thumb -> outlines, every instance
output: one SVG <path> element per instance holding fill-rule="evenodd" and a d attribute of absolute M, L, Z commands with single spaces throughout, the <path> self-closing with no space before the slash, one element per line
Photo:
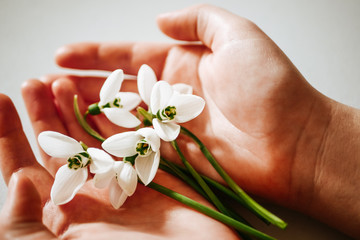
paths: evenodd
<path fill-rule="evenodd" d="M 41 198 L 34 185 L 27 177 L 18 172 L 13 174 L 10 180 L 7 198 L 0 215 L 0 236 L 1 239 L 23 239 L 52 239 L 56 237 L 42 224 L 42 213 Z"/>
<path fill-rule="evenodd" d="M 214 51 L 228 42 L 235 40 L 240 40 L 248 38 L 263 37 L 266 35 L 254 24 L 246 19 L 233 14 L 221 8 L 209 5 L 198 5 L 184 9 L 159 15 L 157 21 L 160 30 L 168 36 L 177 40 L 194 41 L 200 41 Z"/>

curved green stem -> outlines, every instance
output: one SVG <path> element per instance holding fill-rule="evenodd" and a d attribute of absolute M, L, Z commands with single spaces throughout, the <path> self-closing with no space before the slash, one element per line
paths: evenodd
<path fill-rule="evenodd" d="M 151 182 L 147 186 L 161 193 L 182 203 L 208 216 L 236 229 L 237 230 L 246 234 L 262 240 L 274 240 L 276 239 L 251 227 L 221 213 L 199 203 L 185 196 L 178 193 L 158 184 Z"/>
<path fill-rule="evenodd" d="M 186 135 L 193 139 L 193 141 L 197 143 L 201 150 L 204 155 L 212 165 L 219 174 L 229 186 L 244 202 L 247 205 L 257 213 L 271 223 L 277 226 L 282 229 L 285 229 L 288 224 L 281 219 L 264 208 L 243 191 L 235 182 L 224 170 L 212 155 L 203 143 L 191 132 L 187 129 L 181 126 L 181 132 Z"/>
<path fill-rule="evenodd" d="M 185 173 L 175 164 L 163 158 L 161 158 L 161 162 L 160 163 L 159 168 L 173 175 L 178 177 L 188 184 L 195 190 L 200 194 L 207 200 L 211 203 L 211 200 L 199 185 L 190 177 Z M 227 206 L 225 206 L 230 214 L 229 217 L 231 217 L 251 227 L 252 227 L 250 223 L 240 215 L 233 211 Z M 245 240 L 249 240 L 248 236 L 245 235 L 238 231 L 238 234 Z"/>
<path fill-rule="evenodd" d="M 82 115 L 79 108 L 78 103 L 78 99 L 77 101 L 78 96 L 76 94 L 74 97 L 74 102 L 73 104 L 75 115 L 79 123 L 86 132 L 93 137 L 98 140 L 102 142 L 105 141 L 105 138 L 104 138 L 97 132 L 93 129 L 91 127 L 86 121 L 84 117 Z M 87 114 L 86 112 L 85 117 Z"/>
<path fill-rule="evenodd" d="M 161 157 L 161 159 L 160 168 L 166 171 L 168 171 L 167 170 L 163 168 L 163 164 L 164 164 L 171 170 L 173 174 L 181 179 L 189 185 L 196 191 L 200 194 L 206 199 L 210 202 L 211 201 L 207 195 L 202 188 L 197 185 L 197 183 L 193 181 L 194 180 L 184 173 L 179 169 L 171 162 Z"/>
<path fill-rule="evenodd" d="M 211 200 L 212 203 L 223 213 L 229 216 L 230 216 L 231 213 L 225 208 L 221 202 L 213 192 L 202 178 L 187 160 L 181 151 L 176 141 L 175 140 L 171 142 L 171 144 L 178 154 L 184 165 L 200 186 L 205 192 Z"/>
<path fill-rule="evenodd" d="M 256 212 L 244 202 L 245 201 L 241 198 L 230 189 L 222 184 L 206 176 L 200 174 L 200 175 L 207 183 L 232 199 L 238 202 L 244 207 L 253 213 L 265 223 L 268 224 L 270 224 L 270 222 L 262 216 L 260 215 Z M 189 174 L 188 170 L 182 166 L 179 165 L 171 162 L 171 164 L 179 170 L 186 173 L 187 174 Z"/>

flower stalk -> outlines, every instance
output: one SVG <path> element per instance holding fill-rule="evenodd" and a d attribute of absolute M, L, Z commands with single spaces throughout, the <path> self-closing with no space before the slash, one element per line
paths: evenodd
<path fill-rule="evenodd" d="M 189 185 L 196 191 L 200 194 L 206 199 L 210 202 L 211 201 L 207 195 L 204 191 L 195 181 L 182 171 L 173 163 L 163 158 L 161 158 L 161 161 L 160 168 L 167 172 L 170 170 L 172 174 L 173 174 L 181 179 Z M 168 168 L 164 168 L 164 164 L 166 167 Z"/>
<path fill-rule="evenodd" d="M 200 149 L 204 155 L 212 165 L 214 168 L 229 186 L 233 190 L 235 194 L 239 196 L 247 206 L 268 221 L 281 229 L 285 229 L 288 224 L 281 219 L 264 208 L 253 199 L 240 188 L 235 182 L 225 171 L 216 160 L 210 152 L 202 142 L 191 132 L 187 129 L 181 126 L 181 133 L 182 133 L 188 136 L 196 143 L 197 143 Z"/>
<path fill-rule="evenodd" d="M 145 109 L 141 107 L 137 107 L 137 111 L 139 115 L 143 116 L 143 124 L 146 126 L 152 126 L 152 120 L 155 116 L 150 112 L 146 111 Z"/>
<path fill-rule="evenodd" d="M 270 222 L 260 215 L 250 207 L 249 206 L 245 204 L 244 200 L 241 198 L 230 189 L 222 184 L 206 176 L 200 174 L 200 175 L 207 183 L 209 185 L 221 192 L 232 199 L 239 203 L 254 214 L 266 224 L 270 224 Z M 179 176 L 178 172 L 181 172 L 179 173 L 186 176 L 187 178 L 189 174 L 190 174 L 186 168 L 175 163 L 166 160 L 162 158 L 162 161 L 164 161 L 166 165 L 172 165 L 171 171 L 172 170 L 177 168 L 177 172 L 172 171 L 171 173 L 175 174 L 175 175 Z M 168 172 L 169 169 L 162 169 Z M 186 182 L 188 181 L 183 180 Z"/>
<path fill-rule="evenodd" d="M 254 237 L 258 239 L 265 240 L 274 240 L 276 239 L 251 227 L 236 220 L 221 213 L 199 203 L 187 197 L 169 189 L 156 183 L 152 182 L 147 186 L 161 193 L 182 203 L 208 216 L 232 227 L 241 232 Z"/>
<path fill-rule="evenodd" d="M 214 193 L 202 178 L 187 160 L 181 151 L 176 141 L 175 140 L 171 142 L 171 144 L 178 154 L 185 167 L 187 168 L 189 172 L 197 182 L 211 200 L 211 201 L 220 211 L 221 212 L 229 216 L 231 216 L 231 214 L 225 207 Z"/>
<path fill-rule="evenodd" d="M 97 132 L 93 129 L 91 127 L 87 122 L 85 117 L 83 117 L 80 111 L 78 104 L 78 96 L 76 95 L 75 94 L 74 99 L 73 106 L 75 114 L 76 117 L 79 123 L 86 132 L 93 137 L 98 140 L 102 142 L 105 141 L 105 138 L 104 138 Z"/>
<path fill-rule="evenodd" d="M 211 202 L 211 200 L 201 187 L 194 180 L 194 179 L 189 176 L 184 171 L 181 167 L 163 158 L 161 158 L 161 162 L 159 168 L 173 175 L 178 177 L 188 184 L 195 190 L 205 198 L 209 202 Z M 245 219 L 230 208 L 226 205 L 227 211 L 228 209 L 229 214 L 228 216 L 233 218 L 247 225 L 252 227 L 250 223 Z M 250 238 L 246 235 L 239 231 L 237 231 L 240 236 L 245 240 L 250 240 Z"/>

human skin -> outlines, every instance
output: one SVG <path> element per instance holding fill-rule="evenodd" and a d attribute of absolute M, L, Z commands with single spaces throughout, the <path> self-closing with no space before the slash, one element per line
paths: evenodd
<path fill-rule="evenodd" d="M 312 88 L 297 69 L 272 40 L 253 23 L 219 8 L 201 5 L 159 16 L 158 25 L 164 33 L 174 39 L 189 41 L 185 43 L 164 44 L 160 43 L 79 43 L 66 46 L 58 51 L 56 59 L 60 66 L 78 69 L 114 70 L 120 68 L 129 74 L 136 74 L 141 64 L 148 64 L 154 69 L 158 77 L 171 83 L 183 82 L 193 86 L 195 94 L 202 96 L 206 102 L 206 108 L 200 116 L 185 125 L 203 141 L 233 179 L 247 191 L 276 203 L 302 212 L 318 219 L 354 237 L 360 237 L 360 196 L 356 194 L 360 184 L 358 178 L 360 169 L 359 126 L 360 115 L 359 110 L 343 105 L 328 98 Z M 57 130 L 80 140 L 86 139 L 89 146 L 99 146 L 95 140 L 89 138 L 76 123 L 71 108 L 74 93 L 78 94 L 82 110 L 87 105 L 97 101 L 103 78 L 52 75 L 41 80 L 31 80 L 24 85 L 23 94 L 36 135 L 45 130 Z M 218 181 L 219 177 L 209 165 L 194 144 L 187 137 L 179 136 L 179 145 L 195 168 Z M 91 119 L 94 126 L 106 137 L 123 130 L 113 126 L 102 115 Z M 61 164 L 44 156 L 45 167 L 53 174 Z M 167 144 L 163 144 L 161 151 L 166 158 L 176 161 L 177 157 Z M 128 81 L 122 90 L 136 91 L 136 83 Z M 62 125 L 62 130 L 56 127 Z"/>
<path fill-rule="evenodd" d="M 0 239 L 34 239 L 39 240 L 58 239 L 183 239 L 193 235 L 203 239 L 239 239 L 237 234 L 229 227 L 190 208 L 154 190 L 139 184 L 135 194 L 127 199 L 124 205 L 118 210 L 114 209 L 110 203 L 107 190 L 95 188 L 91 180 L 86 183 L 70 203 L 59 206 L 54 205 L 50 199 L 50 189 L 53 182 L 54 172 L 44 168 L 36 161 L 22 128 L 20 121 L 13 104 L 7 96 L 0 94 L 0 162 L 4 179 L 9 185 L 8 196 L 0 214 Z M 163 172 L 158 172 L 154 181 L 208 206 L 209 204 L 184 183 Z M 37 119 L 38 126 L 71 135 L 59 120 L 52 121 L 51 128 L 42 117 L 54 117 L 45 109 L 38 109 L 39 105 L 35 104 L 32 110 L 45 115 Z M 65 164 L 66 159 L 56 159 L 47 157 L 43 159 L 48 165 L 59 163 Z M 90 138 L 85 136 L 85 141 Z"/>

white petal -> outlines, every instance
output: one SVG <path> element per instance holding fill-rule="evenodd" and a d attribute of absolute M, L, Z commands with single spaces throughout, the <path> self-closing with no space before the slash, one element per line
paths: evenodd
<path fill-rule="evenodd" d="M 127 128 L 133 128 L 141 124 L 141 121 L 135 116 L 125 109 L 115 108 L 104 108 L 102 111 L 111 122 L 119 126 Z"/>
<path fill-rule="evenodd" d="M 116 95 L 120 90 L 124 77 L 123 71 L 120 69 L 116 69 L 118 70 L 113 71 L 105 81 L 100 91 L 100 97 L 99 106 L 104 105 L 109 102 L 114 100 L 114 99 Z"/>
<path fill-rule="evenodd" d="M 179 123 L 181 123 L 189 121 L 193 119 L 199 115 L 203 110 L 205 106 L 205 102 L 204 99 L 198 96 L 193 95 L 189 94 L 174 94 L 170 100 L 168 104 L 176 107 L 176 112 L 175 121 Z"/>
<path fill-rule="evenodd" d="M 55 176 L 55 180 L 51 190 L 51 198 L 55 205 L 61 205 L 67 203 L 72 200 L 75 195 L 84 184 L 86 182 L 88 175 L 87 168 L 83 168 L 76 170 L 69 169 L 67 165 L 63 165 L 65 166 L 60 167 Z"/>
<path fill-rule="evenodd" d="M 120 92 L 116 94 L 117 99 L 118 98 L 120 98 L 120 103 L 124 109 L 130 111 L 137 107 L 141 102 L 141 98 L 140 97 L 137 93 L 129 92 Z"/>
<path fill-rule="evenodd" d="M 120 173 L 121 170 L 125 164 L 125 162 L 123 161 L 115 161 L 113 168 L 114 173 L 116 174 Z"/>
<path fill-rule="evenodd" d="M 152 121 L 154 129 L 159 137 L 163 140 L 166 141 L 172 141 L 176 139 L 180 132 L 180 126 L 175 123 L 171 122 L 164 123 L 160 121 L 157 119 L 153 119 L 153 121 Z"/>
<path fill-rule="evenodd" d="M 106 139 L 102 144 L 102 148 L 109 153 L 118 157 L 123 157 L 132 156 L 136 154 L 136 142 L 143 138 L 134 131 L 129 131 L 131 132 L 127 132 L 116 134 Z"/>
<path fill-rule="evenodd" d="M 110 185 L 109 190 L 109 198 L 112 205 L 115 209 L 117 209 L 121 207 L 124 203 L 126 200 L 128 196 L 126 194 L 121 188 L 115 178 L 113 178 Z"/>
<path fill-rule="evenodd" d="M 120 186 L 127 195 L 130 196 L 135 192 L 137 185 L 137 175 L 136 171 L 130 163 L 126 163 L 122 165 L 122 167 L 118 173 L 117 178 L 118 182 Z"/>
<path fill-rule="evenodd" d="M 181 94 L 191 94 L 193 93 L 193 89 L 192 86 L 182 83 L 176 83 L 178 84 L 173 84 L 172 86 L 174 91 L 175 91 Z"/>
<path fill-rule="evenodd" d="M 109 169 L 108 171 L 95 174 L 94 178 L 93 179 L 94 186 L 97 188 L 104 188 L 108 187 L 111 181 L 115 176 L 115 171 L 114 173 L 113 169 Z"/>
<path fill-rule="evenodd" d="M 115 161 L 114 160 L 111 156 L 104 151 L 100 149 L 94 148 L 88 148 L 87 151 L 88 152 L 90 156 L 92 161 L 90 165 L 90 169 L 91 173 L 98 173 L 105 172 L 112 168 L 113 165 Z"/>
<path fill-rule="evenodd" d="M 142 157 L 138 156 L 135 161 L 135 167 L 139 177 L 144 184 L 145 185 L 149 184 L 153 179 L 155 176 L 159 166 L 160 158 L 160 153 L 158 152 L 154 152 L 148 156 L 144 157 Z"/>
<path fill-rule="evenodd" d="M 150 107 L 153 114 L 156 114 L 159 109 L 162 109 L 168 106 L 168 103 L 174 92 L 172 87 L 167 82 L 163 81 L 158 81 L 154 86 L 152 90 L 150 102 Z"/>
<path fill-rule="evenodd" d="M 77 154 L 81 152 L 84 152 L 84 150 L 79 142 L 72 138 L 57 132 L 49 131 L 44 131 L 39 134 L 38 139 L 39 144 L 41 147 L 48 155 L 59 158 L 68 158 Z"/>
<path fill-rule="evenodd" d="M 138 73 L 137 80 L 138 89 L 140 96 L 145 103 L 146 103 L 149 107 L 150 103 L 151 92 L 154 85 L 157 81 L 156 75 L 155 74 L 151 67 L 148 67 L 150 66 L 143 64 L 140 68 Z"/>
<path fill-rule="evenodd" d="M 153 128 L 142 128 L 138 130 L 137 129 L 137 133 L 144 137 L 148 142 L 150 145 L 152 150 L 156 152 L 159 150 L 160 146 L 160 140 L 159 136 L 158 136 Z"/>

